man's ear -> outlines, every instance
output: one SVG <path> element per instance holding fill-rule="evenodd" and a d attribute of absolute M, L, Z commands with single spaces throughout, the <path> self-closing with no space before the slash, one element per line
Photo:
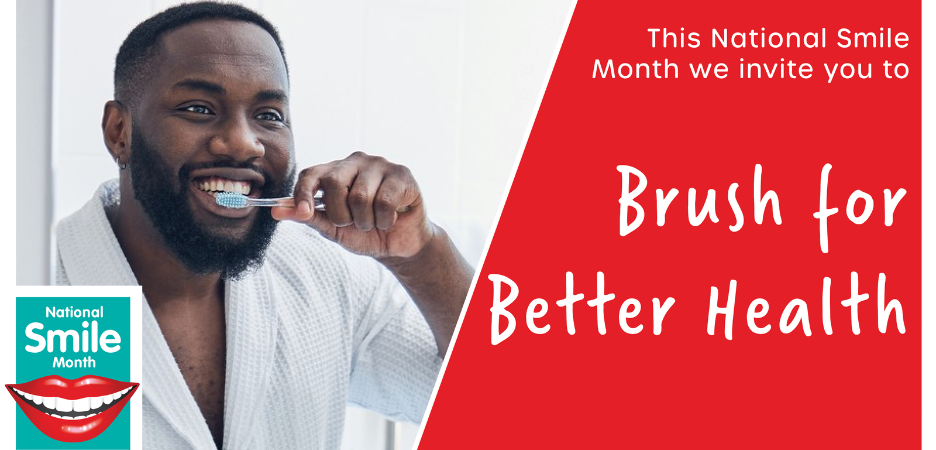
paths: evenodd
<path fill-rule="evenodd" d="M 112 100 L 105 104 L 102 122 L 102 130 L 105 144 L 107 147 L 111 156 L 119 166 L 125 167 L 129 160 L 131 143 L 132 118 L 128 108 L 118 101 Z"/>

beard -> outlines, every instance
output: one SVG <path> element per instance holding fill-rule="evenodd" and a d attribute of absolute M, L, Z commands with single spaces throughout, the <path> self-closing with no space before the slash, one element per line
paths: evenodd
<path fill-rule="evenodd" d="M 289 195 L 295 176 L 295 169 L 290 170 L 283 182 L 277 183 L 267 173 L 248 162 L 240 163 L 225 161 L 183 166 L 176 175 L 157 150 L 148 144 L 137 127 L 132 127 L 132 144 L 129 165 L 134 195 L 151 222 L 161 236 L 162 242 L 189 271 L 197 275 L 220 274 L 223 279 L 238 279 L 247 272 L 261 265 L 278 223 L 268 211 L 259 211 L 245 236 L 239 239 L 215 233 L 197 222 L 190 206 L 190 183 L 189 174 L 192 170 L 213 167 L 230 167 L 251 169 L 263 174 L 265 181 L 260 197 L 283 197 Z"/>

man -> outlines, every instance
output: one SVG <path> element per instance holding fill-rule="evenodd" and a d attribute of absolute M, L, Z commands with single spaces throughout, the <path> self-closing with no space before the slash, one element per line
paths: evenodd
<path fill-rule="evenodd" d="M 234 4 L 196 3 L 171 8 L 138 25 L 125 40 L 116 58 L 115 100 L 106 103 L 102 125 L 105 144 L 120 169 L 118 180 L 103 184 L 93 200 L 58 226 L 59 283 L 90 285 L 140 284 L 145 297 L 143 406 L 144 444 L 151 448 L 294 448 L 338 448 L 346 403 L 350 401 L 402 420 L 420 421 L 468 290 L 472 271 L 441 228 L 429 221 L 416 180 L 406 168 L 363 153 L 296 173 L 286 61 L 277 31 L 258 14 Z M 228 190 L 261 199 L 294 194 L 294 207 L 227 209 L 215 204 L 215 193 Z M 323 189 L 324 211 L 315 211 L 314 194 Z"/>

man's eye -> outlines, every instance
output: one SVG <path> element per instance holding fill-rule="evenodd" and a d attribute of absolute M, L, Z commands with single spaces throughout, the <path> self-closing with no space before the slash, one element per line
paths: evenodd
<path fill-rule="evenodd" d="M 202 105 L 192 105 L 180 109 L 183 111 L 191 112 L 199 114 L 211 114 L 213 112 L 206 107 Z"/>
<path fill-rule="evenodd" d="M 283 118 L 279 113 L 271 111 L 267 111 L 269 112 L 265 112 L 259 113 L 256 117 L 257 119 L 267 121 L 283 122 Z"/>

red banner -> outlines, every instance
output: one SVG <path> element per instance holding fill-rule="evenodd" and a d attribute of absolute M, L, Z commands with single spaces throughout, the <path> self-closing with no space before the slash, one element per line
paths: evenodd
<path fill-rule="evenodd" d="M 579 2 L 575 10 L 422 436 L 420 448 L 917 448 L 921 447 L 921 7 L 920 2 L 668 2 Z"/>

